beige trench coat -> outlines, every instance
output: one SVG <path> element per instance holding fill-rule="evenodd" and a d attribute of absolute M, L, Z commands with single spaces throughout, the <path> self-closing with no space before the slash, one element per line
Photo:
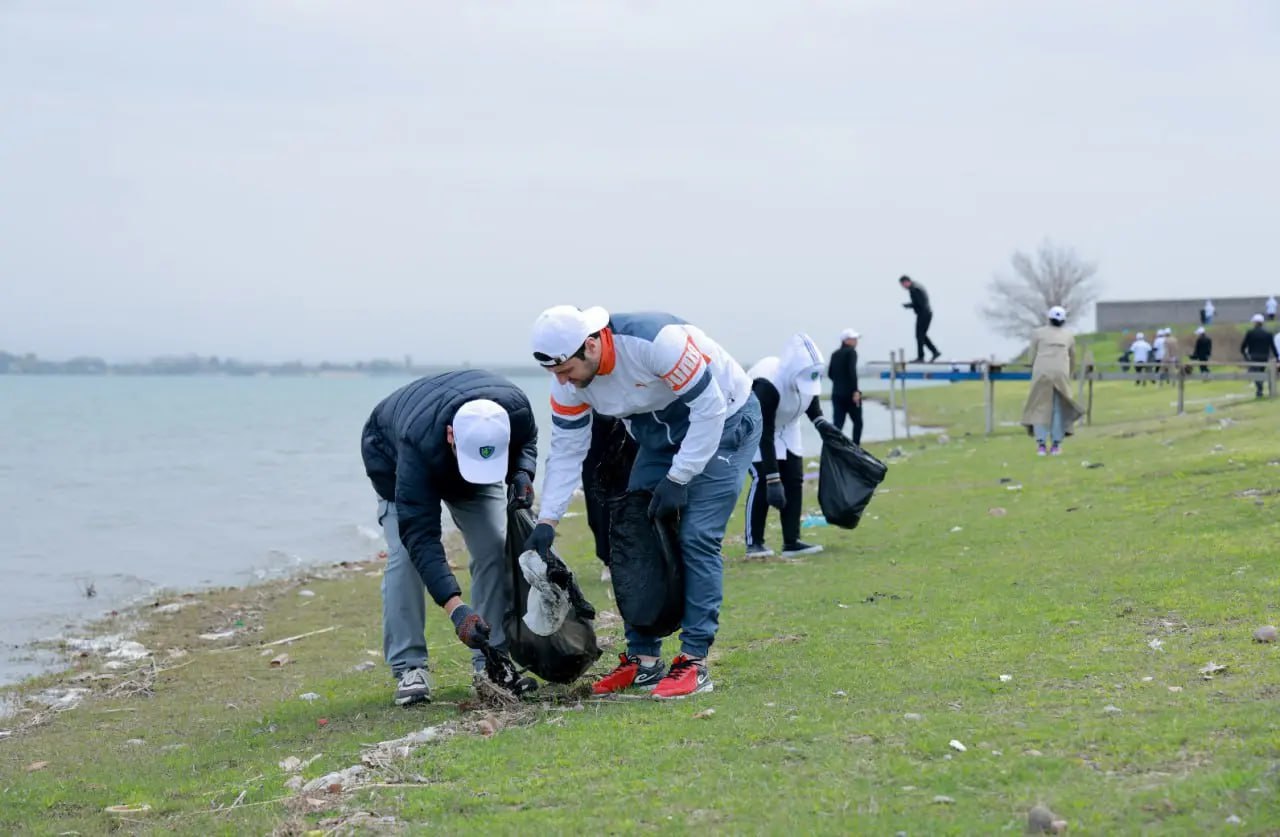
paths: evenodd
<path fill-rule="evenodd" d="M 1036 425 L 1052 425 L 1053 393 L 1058 395 L 1064 431 L 1069 434 L 1073 424 L 1084 414 L 1070 393 L 1071 374 L 1074 363 L 1074 335 L 1064 327 L 1047 325 L 1039 328 L 1031 335 L 1030 354 L 1032 361 L 1032 382 L 1022 417 L 1022 423 L 1030 428 Z"/>

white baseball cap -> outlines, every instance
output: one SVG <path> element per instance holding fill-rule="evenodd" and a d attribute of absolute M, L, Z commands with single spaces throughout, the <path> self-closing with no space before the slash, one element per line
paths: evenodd
<path fill-rule="evenodd" d="M 846 328 L 841 333 L 841 340 L 852 339 L 856 339 L 860 337 L 860 334 L 855 330 L 851 328 Z"/>
<path fill-rule="evenodd" d="M 796 384 L 801 396 L 808 398 L 821 395 L 822 387 L 822 376 L 823 368 L 821 364 L 806 368 L 796 376 Z"/>
<path fill-rule="evenodd" d="M 1260 323 L 1264 322 L 1264 318 L 1262 314 L 1254 314 L 1250 320 L 1254 323 Z"/>
<path fill-rule="evenodd" d="M 465 403 L 459 408 L 452 421 L 454 441 L 460 472 L 466 481 L 475 484 L 491 484 L 503 481 L 508 471 L 508 451 L 510 440 L 510 419 L 506 411 L 496 402 L 486 399 L 477 399 Z"/>
<path fill-rule="evenodd" d="M 1205 333 L 1205 329 L 1202 327 L 1197 327 L 1195 330 L 1194 334 L 1200 335 Z"/>
<path fill-rule="evenodd" d="M 1065 320 L 1067 315 L 1065 309 L 1061 306 L 1053 306 L 1047 312 L 1049 320 Z"/>
<path fill-rule="evenodd" d="M 1140 331 L 1136 333 L 1135 338 L 1137 340 L 1145 340 L 1145 333 Z"/>
<path fill-rule="evenodd" d="M 598 306 L 583 310 L 570 305 L 559 305 L 546 309 L 536 318 L 532 331 L 531 344 L 535 360 L 543 366 L 554 366 L 565 362 L 579 350 L 590 335 L 602 330 L 609 322 L 608 310 Z"/>

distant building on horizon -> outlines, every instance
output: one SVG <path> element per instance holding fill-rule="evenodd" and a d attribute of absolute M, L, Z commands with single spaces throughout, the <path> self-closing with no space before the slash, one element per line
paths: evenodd
<path fill-rule="evenodd" d="M 1096 304 L 1097 331 L 1132 331 L 1179 324 L 1198 324 L 1206 298 L 1212 301 L 1215 307 L 1214 324 L 1248 324 L 1253 315 L 1263 312 L 1267 294 L 1248 297 L 1217 297 L 1212 295 L 1196 299 L 1162 299 L 1119 301 L 1101 301 Z"/>

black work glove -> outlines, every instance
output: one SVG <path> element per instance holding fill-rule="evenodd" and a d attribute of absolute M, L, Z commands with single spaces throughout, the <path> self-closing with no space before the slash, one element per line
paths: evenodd
<path fill-rule="evenodd" d="M 479 650 L 487 648 L 490 634 L 490 628 L 483 618 L 470 607 L 464 603 L 455 608 L 451 613 L 450 617 L 455 627 L 455 632 L 460 641 L 468 647 L 474 650 Z"/>
<path fill-rule="evenodd" d="M 555 528 L 547 523 L 538 523 L 534 528 L 526 540 L 524 547 L 526 551 L 531 550 L 536 551 L 550 567 L 551 559 L 550 550 L 555 538 Z"/>
<path fill-rule="evenodd" d="M 687 487 L 674 481 L 669 476 L 660 481 L 654 490 L 651 502 L 648 509 L 648 516 L 650 520 L 664 520 L 677 516 L 688 502 Z"/>
<path fill-rule="evenodd" d="M 525 509 L 531 509 L 534 499 L 533 477 L 524 470 L 517 470 L 512 479 L 509 494 L 508 510 Z"/>
<path fill-rule="evenodd" d="M 771 474 L 766 477 L 767 504 L 772 507 L 781 510 L 786 506 L 785 490 L 778 474 Z"/>
<path fill-rule="evenodd" d="M 823 416 L 819 399 L 816 395 L 811 400 L 804 414 L 812 421 L 815 421 Z"/>

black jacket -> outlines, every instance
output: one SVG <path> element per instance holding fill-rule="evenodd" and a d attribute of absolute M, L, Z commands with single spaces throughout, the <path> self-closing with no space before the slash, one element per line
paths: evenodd
<path fill-rule="evenodd" d="M 923 286 L 913 281 L 911 287 L 907 289 L 909 293 L 911 302 L 904 304 L 904 307 L 913 309 L 918 314 L 932 313 L 928 296 Z"/>
<path fill-rule="evenodd" d="M 1247 361 L 1264 362 L 1276 354 L 1276 349 L 1273 336 L 1263 325 L 1258 324 L 1244 335 L 1241 345 L 1241 352 Z"/>
<path fill-rule="evenodd" d="M 381 499 L 396 503 L 400 538 L 435 603 L 442 605 L 461 591 L 448 566 L 441 538 L 442 502 L 465 500 L 475 495 L 476 487 L 462 478 L 455 454 L 447 440 L 446 429 L 463 403 L 479 398 L 497 402 L 510 415 L 511 433 L 507 482 L 519 470 L 535 475 L 537 456 L 537 426 L 526 394 L 508 380 L 481 370 L 463 370 L 420 379 L 401 388 L 379 403 L 364 426 L 361 449 L 366 471 Z"/>
<path fill-rule="evenodd" d="M 858 360 L 857 351 L 853 346 L 842 345 L 832 353 L 829 363 L 828 376 L 833 383 L 832 390 L 833 400 L 846 400 L 859 390 L 857 366 Z"/>
<path fill-rule="evenodd" d="M 1191 359 L 1193 360 L 1208 361 L 1212 353 L 1212 339 L 1206 334 L 1202 334 L 1197 337 Z"/>

